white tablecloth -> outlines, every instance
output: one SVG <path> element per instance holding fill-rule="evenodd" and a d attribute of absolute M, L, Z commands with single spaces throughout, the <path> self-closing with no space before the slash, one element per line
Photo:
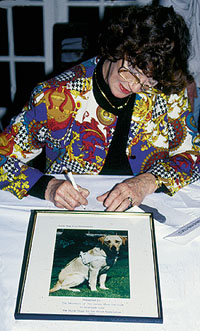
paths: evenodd
<path fill-rule="evenodd" d="M 0 311 L 0 330 L 3 331 L 46 331 L 77 330 L 88 331 L 92 329 L 95 331 L 114 329 L 118 331 L 124 330 L 145 331 L 185 331 L 192 330 L 196 331 L 200 330 L 200 306 L 199 302 L 200 294 L 200 238 L 198 229 L 194 230 L 194 239 L 181 244 L 173 238 L 173 241 L 164 239 L 165 236 L 171 233 L 181 226 L 192 221 L 200 216 L 200 181 L 181 190 L 173 197 L 166 196 L 165 194 L 153 194 L 145 198 L 143 204 L 158 210 L 158 214 L 155 212 L 155 229 L 157 244 L 157 250 L 159 270 L 163 312 L 163 324 L 118 323 L 104 322 L 46 321 L 14 320 L 14 313 L 17 294 L 27 228 L 31 209 L 56 209 L 50 202 L 28 197 L 20 201 L 9 193 L 0 191 Z M 87 210 L 103 210 L 103 205 L 96 201 L 95 197 L 100 194 L 106 191 L 116 183 L 123 180 L 123 177 L 91 176 L 75 176 L 77 183 L 87 188 L 91 191 Z M 165 222 L 156 220 L 160 214 L 166 217 Z"/>

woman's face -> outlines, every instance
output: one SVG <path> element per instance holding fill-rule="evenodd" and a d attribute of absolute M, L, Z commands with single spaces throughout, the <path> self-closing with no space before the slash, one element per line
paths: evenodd
<path fill-rule="evenodd" d="M 111 62 L 111 66 L 107 63 L 106 62 L 107 70 L 107 82 L 113 95 L 118 98 L 124 98 L 133 93 L 137 93 L 142 92 L 142 86 L 146 85 L 150 87 L 155 86 L 157 82 L 154 81 L 150 78 L 143 74 L 141 70 L 137 69 L 133 69 L 134 73 L 137 77 L 139 82 L 133 82 L 131 79 L 131 73 L 130 76 L 130 81 L 127 80 L 122 77 L 119 73 L 119 69 L 122 65 L 128 68 L 128 61 L 119 60 L 116 62 Z"/>

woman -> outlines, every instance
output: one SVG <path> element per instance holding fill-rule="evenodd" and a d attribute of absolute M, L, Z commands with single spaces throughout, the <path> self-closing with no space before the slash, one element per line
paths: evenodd
<path fill-rule="evenodd" d="M 102 202 L 108 211 L 122 211 L 133 205 L 139 205 L 146 195 L 160 190 L 172 195 L 182 187 L 199 179 L 199 139 L 188 103 L 185 87 L 190 77 L 187 68 L 189 33 L 183 19 L 170 8 L 145 6 L 147 7 L 132 7 L 125 11 L 120 18 L 109 24 L 100 38 L 102 55 L 100 58 L 93 58 L 36 87 L 29 102 L 20 115 L 13 119 L 10 125 L 1 136 L 1 188 L 15 194 L 18 198 L 22 198 L 28 194 L 52 201 L 58 207 L 72 210 L 81 204 L 86 205 L 89 192 L 86 188 L 79 187 L 80 192 L 76 191 L 68 181 L 56 179 L 51 174 L 62 173 L 66 168 L 74 173 L 85 174 L 108 174 L 131 175 L 128 179 L 96 198 Z M 27 163 L 41 153 L 44 148 L 46 153 L 46 170 L 42 172 Z"/>

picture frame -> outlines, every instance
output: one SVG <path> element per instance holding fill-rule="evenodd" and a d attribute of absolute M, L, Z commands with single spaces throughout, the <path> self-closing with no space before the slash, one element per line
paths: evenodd
<path fill-rule="evenodd" d="M 162 323 L 163 319 L 155 236 L 153 218 L 151 213 L 119 212 L 100 212 L 53 210 L 33 210 L 30 217 L 26 241 L 16 304 L 15 319 L 51 319 L 97 321 Z"/>

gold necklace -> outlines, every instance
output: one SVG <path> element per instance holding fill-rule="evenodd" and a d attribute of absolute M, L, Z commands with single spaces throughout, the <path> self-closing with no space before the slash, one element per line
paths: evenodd
<path fill-rule="evenodd" d="M 117 109 L 117 110 L 121 109 L 127 105 L 130 99 L 131 95 L 130 95 L 124 104 L 119 106 L 114 106 L 103 91 L 101 89 L 99 84 L 97 80 L 97 76 L 96 71 L 95 69 L 94 76 L 95 74 L 95 79 L 98 87 L 100 91 L 103 96 L 107 101 L 113 109 Z"/>

